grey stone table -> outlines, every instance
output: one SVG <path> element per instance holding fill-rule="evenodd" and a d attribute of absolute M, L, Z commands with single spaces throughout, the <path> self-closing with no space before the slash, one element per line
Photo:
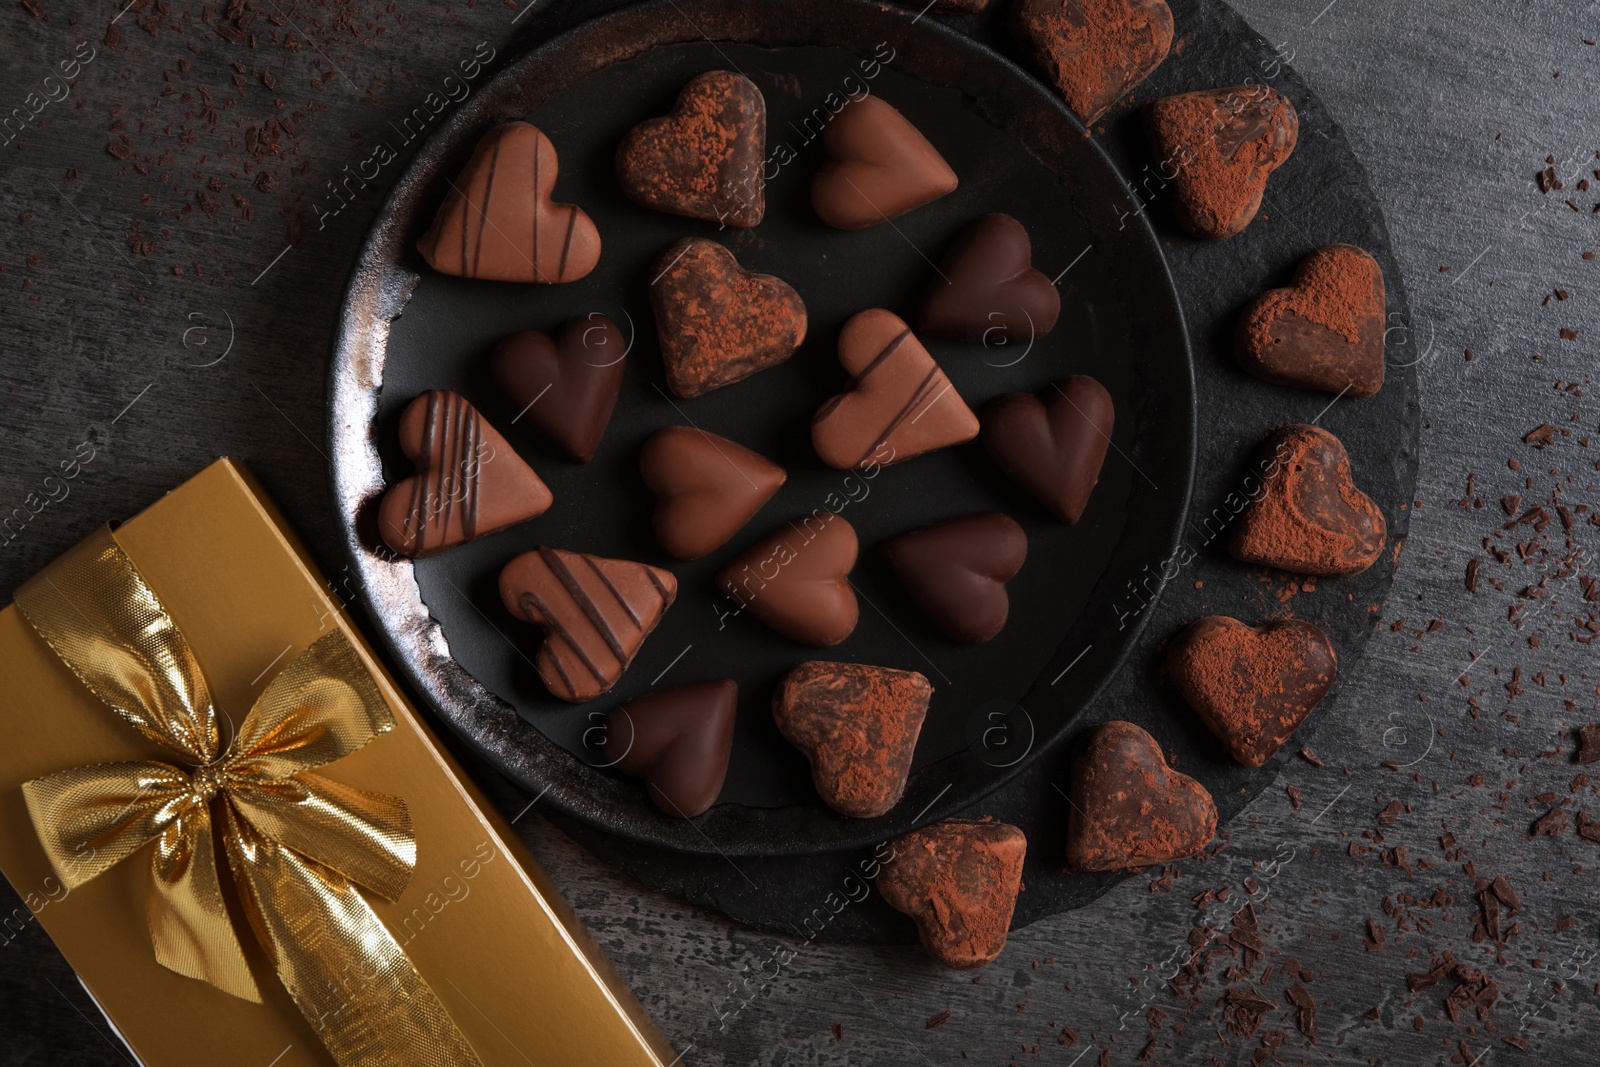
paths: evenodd
<path fill-rule="evenodd" d="M 1229 829 L 1230 844 L 1213 858 L 1127 881 L 1093 906 L 1016 930 L 1003 957 L 978 977 L 938 970 L 914 948 L 835 948 L 761 935 L 641 889 L 576 847 L 532 808 L 516 826 L 690 1064 L 1217 1063 L 1594 1063 L 1599 845 L 1577 833 L 1600 802 L 1575 760 L 1571 731 L 1597 714 L 1590 641 L 1599 629 L 1588 551 L 1597 542 L 1595 412 L 1589 401 L 1600 242 L 1593 101 L 1600 92 L 1594 5 L 1381 0 L 1239 0 L 1238 7 L 1320 93 L 1371 172 L 1413 300 L 1424 409 L 1422 472 L 1409 540 L 1384 622 L 1317 748 L 1321 765 L 1298 759 Z M 349 262 L 399 162 L 358 178 L 375 140 L 465 58 L 511 51 L 537 12 L 503 0 L 409 8 L 386 2 L 131 3 L 10 0 L 1 8 L 0 114 L 23 107 L 38 114 L 0 128 L 1 514 L 33 497 L 36 514 L 0 535 L 0 588 L 11 589 L 106 517 L 129 515 L 221 453 L 248 460 L 336 580 L 341 566 L 321 447 L 327 339 Z M 0 1057 L 8 1064 L 117 1064 L 126 1058 L 36 923 L 7 923 L 0 952 Z M 527 801 L 473 762 L 510 816 Z M 799 952 L 772 982 L 755 977 L 780 945 Z M 45 77 L 75 59 L 71 87 Z"/>

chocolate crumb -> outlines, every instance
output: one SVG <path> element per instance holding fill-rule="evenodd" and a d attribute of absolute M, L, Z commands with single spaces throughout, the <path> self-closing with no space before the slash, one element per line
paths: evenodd
<path fill-rule="evenodd" d="M 1570 820 L 1565 811 L 1559 808 L 1555 808 L 1538 818 L 1533 824 L 1530 830 L 1530 837 L 1555 836 L 1565 832 L 1569 828 Z"/>
<path fill-rule="evenodd" d="M 952 1011 L 948 1009 L 944 1009 L 928 1017 L 925 1023 L 925 1029 L 933 1029 L 942 1025 L 952 1017 Z"/>

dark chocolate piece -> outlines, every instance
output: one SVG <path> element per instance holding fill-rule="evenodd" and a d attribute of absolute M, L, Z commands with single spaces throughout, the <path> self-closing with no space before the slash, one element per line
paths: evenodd
<path fill-rule="evenodd" d="M 592 313 L 569 320 L 556 341 L 540 331 L 521 331 L 498 342 L 491 356 L 491 375 L 517 414 L 511 423 L 524 422 L 579 463 L 592 460 L 613 412 L 624 374 L 627 343 L 618 327 L 604 315 Z"/>
<path fill-rule="evenodd" d="M 821 510 L 780 528 L 742 553 L 718 572 L 717 587 L 738 604 L 738 611 L 748 610 L 768 626 L 799 643 L 815 647 L 828 647 L 839 644 L 853 632 L 860 614 L 857 599 L 848 577 L 857 559 L 858 543 L 854 528 L 840 516 Z"/>
<path fill-rule="evenodd" d="M 791 358 L 806 336 L 807 321 L 805 305 L 793 288 L 775 276 L 746 271 L 724 246 L 703 238 L 685 238 L 668 247 L 657 262 L 650 292 L 669 387 L 678 397 L 691 398 L 739 381 Z"/>
<path fill-rule="evenodd" d="M 911 597 L 940 629 L 956 641 L 979 643 L 990 640 L 1004 628 L 1010 610 L 1005 584 L 1022 568 L 1029 547 L 1024 529 L 1003 513 L 969 515 L 915 530 L 889 540 L 880 549 Z"/>
<path fill-rule="evenodd" d="M 737 712 L 737 684 L 729 679 L 662 690 L 640 695 L 614 709 L 607 715 L 603 754 L 608 764 L 627 774 L 645 779 L 652 799 L 668 815 L 693 818 L 714 805 L 726 775 Z"/>
<path fill-rule="evenodd" d="M 1300 574 L 1346 577 L 1366 570 L 1381 557 L 1386 540 L 1386 523 L 1380 508 L 1354 484 L 1348 454 L 1339 438 L 1317 426 L 1295 425 L 1275 429 L 1261 442 L 1262 482 L 1237 520 L 1229 548 L 1236 559 Z"/>
<path fill-rule="evenodd" d="M 543 547 L 514 557 L 502 569 L 498 583 L 502 601 L 509 613 L 546 631 L 534 664 L 551 695 L 578 704 L 611 690 L 676 597 L 677 583 L 671 572 L 642 564 Z"/>
<path fill-rule="evenodd" d="M 786 471 L 764 457 L 732 441 L 692 427 L 674 426 L 658 431 L 645 444 L 639 460 L 642 478 L 658 499 L 653 518 L 654 531 L 664 550 L 678 559 L 697 559 L 728 542 L 771 498 L 786 481 Z"/>
<path fill-rule="evenodd" d="M 452 391 L 430 391 L 415 398 L 401 415 L 398 438 L 402 450 L 415 465 L 418 473 L 390 487 L 377 509 L 380 534 L 392 550 L 411 558 L 430 555 L 542 514 L 552 503 L 552 494 L 540 478 L 465 399 Z"/>
<path fill-rule="evenodd" d="M 1087 126 L 1096 122 L 1119 100 L 1152 73 L 1167 58 L 1174 36 L 1174 20 L 1165 0 L 1020 0 L 1015 12 L 1025 46 L 1037 68 Z"/>
<path fill-rule="evenodd" d="M 483 136 L 463 170 L 451 185 L 429 231 L 418 241 L 418 250 L 432 268 L 442 273 L 484 280 L 547 283 L 569 282 L 587 276 L 597 263 L 601 249 L 600 235 L 588 215 L 575 205 L 555 203 L 550 197 L 559 171 L 556 150 L 541 130 L 517 120 L 495 127 Z"/>
<path fill-rule="evenodd" d="M 1253 627 L 1230 617 L 1210 616 L 1195 620 L 1170 641 L 1165 658 L 1165 673 L 1202 721 L 1228 748 L 1239 764 L 1260 768 L 1291 736 L 1325 695 L 1337 675 L 1337 654 L 1327 635 L 1315 625 L 1295 619 L 1275 620 Z"/>
<path fill-rule="evenodd" d="M 1046 335 L 1054 328 L 1060 312 L 1060 295 L 1049 278 L 1032 267 L 1030 238 L 1020 222 L 1006 214 L 984 215 L 964 229 L 942 261 L 941 276 L 933 281 L 916 326 L 921 334 L 982 343 L 991 348 L 1006 345 L 1025 346 L 1029 341 Z"/>
<path fill-rule="evenodd" d="M 773 716 L 782 735 L 803 752 L 811 763 L 814 784 L 825 803 L 843 815 L 870 819 L 891 810 L 903 794 L 917 740 L 933 690 L 927 679 L 919 673 L 860 664 L 811 661 L 794 668 L 779 682 L 773 701 Z"/>
<path fill-rule="evenodd" d="M 876 884 L 885 901 L 914 920 L 925 951 L 945 966 L 966 971 L 990 965 L 1004 948 L 1021 882 L 1027 839 L 1020 829 L 1005 823 L 950 818 L 892 840 L 892 860 L 885 864 Z"/>
<path fill-rule="evenodd" d="M 821 139 L 828 159 L 812 181 L 811 199 L 814 210 L 824 223 L 842 230 L 860 230 L 896 218 L 952 192 L 958 187 L 958 177 L 937 150 L 897 109 L 874 94 L 847 103 L 825 128 Z"/>
<path fill-rule="evenodd" d="M 617 154 L 617 172 L 622 189 L 635 203 L 664 212 L 745 228 L 757 226 L 764 216 L 765 100 L 756 85 L 740 74 L 713 70 L 692 78 L 682 89 L 670 114 L 635 125 L 622 141 Z"/>
<path fill-rule="evenodd" d="M 1067 866 L 1073 870 L 1096 871 L 1135 869 L 1200 855 L 1215 835 L 1219 815 L 1211 795 L 1199 782 L 1171 768 L 1154 737 L 1135 724 L 1112 720 L 1091 727 L 1074 760 L 1068 815 Z"/>
<path fill-rule="evenodd" d="M 931 451 L 968 441 L 976 437 L 980 424 L 934 360 L 903 321 L 887 310 L 872 309 L 855 314 L 842 328 L 838 342 L 839 360 L 851 379 L 845 391 L 826 402 L 812 419 L 812 438 L 816 452 L 825 463 L 842 470 L 894 464 Z"/>
<path fill-rule="evenodd" d="M 1321 247 L 1302 261 L 1290 286 L 1266 291 L 1253 302 L 1237 323 L 1235 352 L 1243 369 L 1271 383 L 1317 389 L 1357 397 L 1371 397 L 1382 388 L 1385 370 L 1386 297 L 1383 273 L 1376 260 L 1364 250 L 1344 243 Z"/>
<path fill-rule="evenodd" d="M 1094 378 L 1075 374 L 1051 386 L 1044 402 L 1028 393 L 1005 394 L 988 403 L 983 412 L 983 445 L 1002 470 L 1064 522 L 1077 523 L 1088 503 L 1110 446 L 1114 422 L 1114 405 L 1108 392 Z"/>

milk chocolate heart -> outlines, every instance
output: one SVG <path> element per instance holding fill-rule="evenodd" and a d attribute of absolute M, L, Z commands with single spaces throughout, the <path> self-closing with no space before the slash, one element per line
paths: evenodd
<path fill-rule="evenodd" d="M 1163 664 L 1167 676 L 1204 723 L 1226 745 L 1239 764 L 1259 768 L 1284 744 L 1325 695 L 1337 673 L 1337 653 L 1325 633 L 1311 623 L 1289 619 L 1273 621 L 1254 627 L 1229 617 L 1209 616 L 1194 621 L 1170 641 Z"/>
<path fill-rule="evenodd" d="M 815 450 L 825 463 L 842 470 L 894 464 L 934 450 L 974 439 L 980 424 L 937 364 L 903 321 L 886 310 L 872 309 L 855 314 L 843 327 L 838 344 L 840 364 L 852 376 L 846 391 L 826 401 L 813 418 L 812 437 Z"/>
<path fill-rule="evenodd" d="M 430 230 L 418 241 L 418 250 L 432 268 L 442 273 L 477 279 L 516 282 L 557 283 L 573 281 L 591 273 L 602 251 L 599 233 L 587 214 L 574 205 L 556 203 L 550 198 L 559 169 L 555 148 L 541 130 L 518 120 L 494 128 L 483 136 L 441 205 Z"/>
<path fill-rule="evenodd" d="M 659 431 L 647 441 L 640 455 L 640 471 L 647 486 L 658 498 L 653 519 L 655 533 L 666 553 L 681 559 L 697 559 L 723 545 L 767 503 L 787 479 L 784 469 L 735 442 L 692 427 L 673 426 Z"/>
<path fill-rule="evenodd" d="M 1109 449 L 1114 425 L 1114 406 L 1108 391 L 1090 376 L 1074 375 L 1054 384 L 1047 392 L 1045 403 L 1027 393 L 1004 394 L 986 405 L 983 415 L 983 445 L 1002 470 L 1064 522 L 1077 523 L 1087 505 Z"/>
<path fill-rule="evenodd" d="M 773 717 L 782 735 L 803 752 L 811 763 L 814 784 L 825 803 L 842 814 L 857 818 L 874 818 L 890 810 L 902 798 L 918 737 L 933 689 L 920 673 L 859 664 L 810 661 L 789 672 L 779 683 L 773 699 Z"/>
<path fill-rule="evenodd" d="M 1074 761 L 1068 815 L 1067 862 L 1070 869 L 1092 871 L 1135 869 L 1174 861 L 1200 854 L 1215 835 L 1219 816 L 1211 795 L 1198 781 L 1170 768 L 1156 739 L 1135 724 L 1113 720 L 1091 728 Z"/>
<path fill-rule="evenodd" d="M 700 238 L 686 238 L 668 247 L 659 259 L 650 292 L 669 387 L 678 397 L 691 398 L 740 380 L 789 359 L 805 339 L 807 324 L 805 305 L 794 289 L 778 277 L 746 271 L 728 250 L 716 242 Z"/>
<path fill-rule="evenodd" d="M 824 129 L 822 140 L 828 159 L 812 181 L 811 198 L 814 210 L 824 223 L 842 230 L 860 230 L 893 219 L 944 196 L 958 188 L 958 178 L 937 150 L 897 109 L 873 94 L 847 103 Z"/>
<path fill-rule="evenodd" d="M 401 415 L 398 437 L 402 449 L 418 472 L 389 488 L 377 509 L 380 535 L 394 551 L 411 558 L 430 555 L 542 514 L 552 503 L 552 494 L 540 478 L 465 399 L 452 391 L 430 391 L 415 398 Z"/>
<path fill-rule="evenodd" d="M 1005 584 L 1021 569 L 1027 553 L 1027 537 L 1020 525 L 1002 513 L 972 515 L 924 527 L 893 538 L 880 549 L 913 600 L 943 632 L 955 640 L 970 643 L 982 643 L 996 636 L 1006 624 L 1010 603 Z"/>
<path fill-rule="evenodd" d="M 857 559 L 858 543 L 854 528 L 837 514 L 820 511 L 784 526 L 740 555 L 718 572 L 717 586 L 739 606 L 733 615 L 747 609 L 770 627 L 797 642 L 820 648 L 839 644 L 853 632 L 858 620 L 858 602 L 848 577 Z"/>
<path fill-rule="evenodd" d="M 626 774 L 645 779 L 651 798 L 663 812 L 676 817 L 695 817 L 714 805 L 726 775 L 737 712 L 737 684 L 729 679 L 651 692 L 634 698 L 607 714 L 603 752 L 606 762 Z"/>
<path fill-rule="evenodd" d="M 1167 58 L 1174 36 L 1174 19 L 1165 0 L 1021 0 L 1015 11 L 1024 41 L 1034 63 L 1086 125 L 1092 125 L 1127 93 L 1150 75 Z"/>
<path fill-rule="evenodd" d="M 756 85 L 743 76 L 725 71 L 711 71 L 694 77 L 682 89 L 670 114 L 636 125 L 623 140 L 617 152 L 617 172 L 622 189 L 634 202 L 659 211 L 747 228 L 759 225 L 764 215 L 763 157 L 766 133 L 766 110 L 763 96 Z"/>
<path fill-rule="evenodd" d="M 1299 574 L 1326 576 L 1350 576 L 1368 569 L 1382 554 L 1386 539 L 1386 520 L 1375 503 L 1355 486 L 1347 450 L 1334 434 L 1313 425 L 1296 425 L 1274 429 L 1261 443 L 1262 483 L 1238 519 L 1229 546 L 1234 558 Z"/>
<path fill-rule="evenodd" d="M 1179 223 L 1193 236 L 1204 239 L 1222 239 L 1242 231 L 1257 214 L 1270 174 L 1289 159 L 1297 141 L 1298 115 L 1289 99 L 1267 85 L 1253 84 L 1174 95 L 1152 102 L 1146 109 L 1147 126 L 1162 173 L 1174 171 L 1175 210 Z"/>
<path fill-rule="evenodd" d="M 618 681 L 675 598 L 678 584 L 670 572 L 643 564 L 542 547 L 512 558 L 500 572 L 499 589 L 504 606 L 515 617 L 545 629 L 545 638 L 535 657 L 535 666 L 547 689 L 557 698 L 579 704 L 609 691 Z"/>
<path fill-rule="evenodd" d="M 1060 309 L 1060 296 L 1051 280 L 1031 266 L 1031 244 L 1026 230 L 1016 219 L 1004 214 L 985 215 L 964 229 L 942 261 L 941 276 L 933 281 L 916 326 L 919 333 L 994 346 L 1025 343 L 1048 334 L 1056 324 Z"/>
<path fill-rule="evenodd" d="M 1027 840 L 1021 829 L 1004 823 L 951 818 L 890 841 L 893 860 L 885 865 L 875 884 L 887 903 L 915 920 L 921 942 L 928 953 L 944 965 L 956 969 L 976 969 L 992 963 L 1003 950 L 1020 887 Z"/>
<path fill-rule="evenodd" d="M 1369 253 L 1353 245 L 1335 244 L 1318 249 L 1301 262 L 1290 287 L 1269 290 L 1255 300 L 1238 321 L 1235 350 L 1238 361 L 1245 370 L 1267 381 L 1368 398 L 1382 389 L 1385 370 L 1385 284 L 1380 266 Z"/>
<path fill-rule="evenodd" d="M 500 340 L 491 356 L 492 377 L 517 414 L 511 422 L 525 422 L 577 462 L 587 462 L 593 458 L 613 411 L 623 378 L 627 344 L 620 330 L 610 319 L 596 312 L 569 320 L 556 341 L 538 331 L 522 331 Z"/>

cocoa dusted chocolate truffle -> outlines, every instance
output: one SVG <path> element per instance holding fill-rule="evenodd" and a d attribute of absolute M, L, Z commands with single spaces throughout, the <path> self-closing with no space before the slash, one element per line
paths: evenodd
<path fill-rule="evenodd" d="M 925 951 L 945 966 L 966 971 L 990 965 L 1004 948 L 1019 890 L 1026 850 L 1026 837 L 1020 829 L 1006 823 L 949 818 L 891 841 L 893 861 L 885 865 L 875 884 L 887 903 L 914 919 Z"/>
<path fill-rule="evenodd" d="M 1239 764 L 1260 768 L 1291 736 L 1327 693 L 1337 674 L 1337 654 L 1327 635 L 1315 625 L 1295 619 L 1282 619 L 1255 626 L 1222 615 L 1197 618 L 1169 642 L 1164 663 L 1165 674 L 1210 731 L 1225 744 Z"/>
<path fill-rule="evenodd" d="M 459 393 L 432 390 L 415 398 L 402 414 L 399 426 L 399 444 L 418 472 L 389 488 L 378 507 L 379 532 L 390 548 L 404 556 L 423 557 L 538 516 L 548 509 L 554 498 L 545 484 L 480 414 Z"/>
<path fill-rule="evenodd" d="M 1137 725 L 1122 721 L 1109 721 L 1090 728 L 1073 761 L 1068 817 L 1067 862 L 1070 869 L 1088 871 L 1130 870 L 1200 855 L 1215 835 L 1219 817 L 1212 796 L 1198 781 L 1171 768 L 1155 738 Z"/>
<path fill-rule="evenodd" d="M 786 481 L 786 471 L 764 457 L 732 441 L 693 427 L 675 426 L 658 431 L 646 443 L 640 455 L 640 472 L 647 486 L 658 498 L 653 517 L 654 531 L 665 552 L 680 559 L 697 559 L 728 542 L 771 498 Z"/>
<path fill-rule="evenodd" d="M 848 577 L 858 556 L 858 539 L 852 526 L 839 515 L 823 512 L 794 521 L 761 540 L 727 564 L 717 575 L 716 586 L 736 603 L 738 613 L 747 610 L 779 633 L 799 643 L 814 647 L 829 647 L 843 642 L 854 630 L 860 614 L 857 599 Z"/>
<path fill-rule="evenodd" d="M 1054 85 L 1068 105 L 1087 126 L 1096 122 L 1120 99 L 1151 74 L 1167 58 L 1174 36 L 1174 20 L 1165 0 L 1020 0 L 1014 13 L 1033 64 Z"/>
<path fill-rule="evenodd" d="M 839 230 L 861 230 L 893 219 L 955 191 L 959 183 L 955 173 L 933 145 L 895 107 L 873 94 L 846 103 L 824 130 L 821 141 L 828 158 L 813 180 L 811 202 L 820 220 Z"/>
<path fill-rule="evenodd" d="M 627 343 L 618 327 L 604 315 L 593 313 L 570 320 L 556 339 L 537 331 L 520 331 L 499 341 L 491 356 L 491 376 L 517 415 L 512 421 L 527 424 L 578 463 L 592 460 L 613 412 L 624 374 Z"/>
<path fill-rule="evenodd" d="M 1021 526 L 1004 514 L 990 513 L 966 516 L 917 529 L 888 540 L 880 550 L 911 597 L 937 627 L 954 640 L 971 643 L 988 642 L 1004 628 L 1010 611 L 1006 584 L 1020 571 L 1027 554 L 1027 537 Z"/>
<path fill-rule="evenodd" d="M 903 795 L 917 740 L 934 689 L 921 673 L 860 664 L 811 661 L 793 669 L 780 681 L 773 700 L 773 715 L 781 734 L 808 757 L 818 794 L 835 811 L 856 818 L 872 818 L 888 812 Z"/>
<path fill-rule="evenodd" d="M 1249 306 L 1237 324 L 1235 349 L 1241 368 L 1267 381 L 1359 397 L 1374 396 L 1383 386 L 1385 367 L 1386 300 L 1383 273 L 1376 260 L 1366 250 L 1345 243 L 1322 247 L 1302 261 L 1290 286 L 1266 291 Z"/>
<path fill-rule="evenodd" d="M 987 214 L 964 228 L 942 261 L 940 276 L 932 282 L 916 326 L 920 334 L 981 343 L 987 346 L 1023 345 L 1052 331 L 1060 313 L 1060 296 L 1051 280 L 1032 266 L 1031 240 L 1022 224 L 1007 214 Z"/>
<path fill-rule="evenodd" d="M 728 679 L 655 691 L 631 699 L 608 713 L 602 752 L 607 763 L 623 773 L 644 779 L 653 801 L 667 815 L 690 818 L 701 814 L 715 803 L 727 774 L 737 709 L 738 684 Z"/>
<path fill-rule="evenodd" d="M 1097 380 L 1084 375 L 1073 375 L 1049 387 L 1043 401 L 1028 393 L 1009 393 L 992 400 L 984 409 L 982 440 L 987 451 L 1004 472 L 1065 523 L 1077 523 L 1086 508 L 1101 471 L 1114 427 L 1114 405 L 1109 393 Z"/>

